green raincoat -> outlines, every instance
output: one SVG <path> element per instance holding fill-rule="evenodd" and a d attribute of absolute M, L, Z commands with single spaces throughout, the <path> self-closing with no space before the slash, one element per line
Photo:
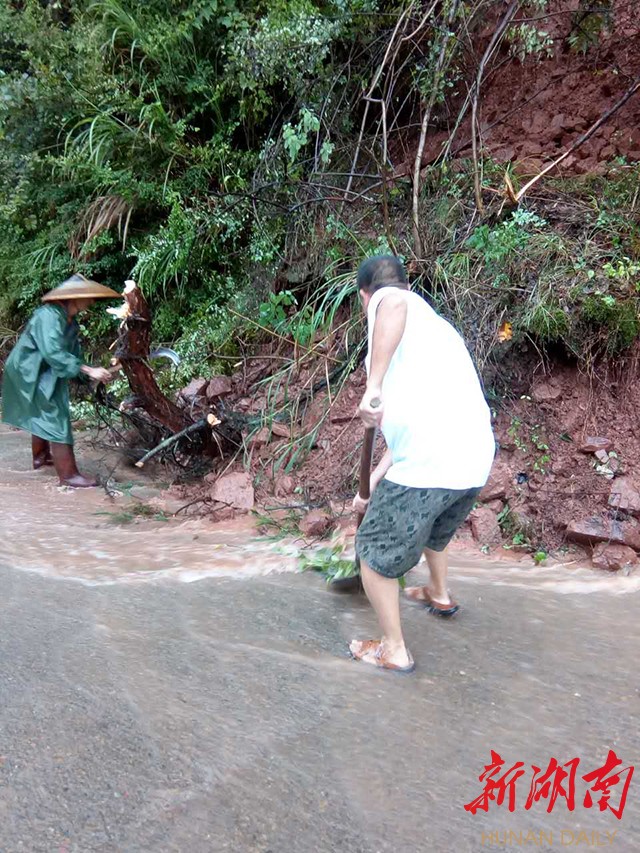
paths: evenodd
<path fill-rule="evenodd" d="M 69 321 L 66 311 L 59 305 L 51 303 L 37 308 L 5 363 L 2 388 L 2 421 L 47 440 L 67 444 L 73 444 L 70 414 L 68 380 L 79 376 L 82 363 L 78 336 L 80 331 L 75 320 Z"/>

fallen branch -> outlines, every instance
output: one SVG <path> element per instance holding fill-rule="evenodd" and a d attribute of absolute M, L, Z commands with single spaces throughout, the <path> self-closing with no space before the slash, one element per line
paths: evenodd
<path fill-rule="evenodd" d="M 640 79 L 639 77 L 617 102 L 607 111 L 560 156 L 549 164 L 537 175 L 525 184 L 517 193 L 513 193 L 513 189 L 506 183 L 506 189 L 507 195 L 513 203 L 518 204 L 529 189 L 533 186 L 546 174 L 556 167 L 585 142 L 614 114 L 640 89 Z"/>
<path fill-rule="evenodd" d="M 194 432 L 204 429 L 207 425 L 207 419 L 203 418 L 164 440 L 154 448 L 145 454 L 140 460 L 135 463 L 136 467 L 143 468 L 145 463 L 150 459 L 175 443 L 180 439 Z"/>

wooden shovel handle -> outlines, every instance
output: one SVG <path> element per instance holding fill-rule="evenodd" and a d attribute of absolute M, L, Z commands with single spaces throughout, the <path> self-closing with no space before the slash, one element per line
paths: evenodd
<path fill-rule="evenodd" d="M 376 433 L 376 427 L 371 428 L 366 428 L 361 454 L 359 481 L 359 494 L 362 499 L 367 500 L 370 498 L 370 482 L 373 451 Z M 378 408 L 381 404 L 380 398 L 374 398 L 371 402 L 372 408 Z M 357 518 L 358 527 L 365 515 L 358 513 Z"/>

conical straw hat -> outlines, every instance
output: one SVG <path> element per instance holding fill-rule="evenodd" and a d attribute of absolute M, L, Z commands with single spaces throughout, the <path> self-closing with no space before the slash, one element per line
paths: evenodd
<path fill-rule="evenodd" d="M 77 299 L 114 299 L 121 298 L 121 294 L 107 287 L 86 278 L 80 274 L 74 274 L 60 285 L 49 292 L 42 297 L 42 302 L 47 302 Z"/>

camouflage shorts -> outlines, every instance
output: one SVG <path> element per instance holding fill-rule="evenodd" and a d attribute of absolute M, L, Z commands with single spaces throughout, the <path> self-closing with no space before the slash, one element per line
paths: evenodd
<path fill-rule="evenodd" d="M 425 547 L 434 551 L 443 551 L 472 508 L 480 492 L 479 488 L 460 490 L 433 488 L 409 488 L 383 479 L 375 490 L 363 521 L 356 536 L 356 552 L 359 559 L 365 562 L 378 573 L 387 577 L 394 578 L 402 576 L 417 564 Z"/>

